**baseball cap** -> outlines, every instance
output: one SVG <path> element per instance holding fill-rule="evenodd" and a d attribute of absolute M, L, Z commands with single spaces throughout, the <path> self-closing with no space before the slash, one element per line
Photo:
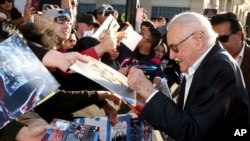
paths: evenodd
<path fill-rule="evenodd" d="M 108 4 L 106 5 L 104 5 L 97 8 L 96 11 L 98 13 L 103 13 L 105 11 L 113 11 L 114 10 L 113 6 L 112 6 Z"/>
<path fill-rule="evenodd" d="M 96 10 L 96 14 L 97 12 L 99 14 L 104 12 L 105 10 L 105 6 L 100 6 L 102 7 L 98 7 Z"/>
<path fill-rule="evenodd" d="M 93 25 L 98 27 L 99 25 L 99 24 L 96 20 L 94 16 L 91 14 L 87 14 L 83 13 L 85 14 L 80 14 L 77 19 L 77 22 L 80 23 L 84 23 L 89 25 Z"/>
<path fill-rule="evenodd" d="M 109 4 L 105 5 L 104 4 L 105 10 L 109 10 L 113 11 L 114 10 L 113 6 L 112 6 Z"/>
<path fill-rule="evenodd" d="M 55 9 L 49 9 L 44 13 L 42 17 L 45 19 L 50 20 L 55 20 L 55 18 L 63 18 L 61 19 L 66 20 L 70 21 L 71 19 L 69 15 L 65 12 L 64 11 L 64 10 L 57 8 L 53 8 Z"/>

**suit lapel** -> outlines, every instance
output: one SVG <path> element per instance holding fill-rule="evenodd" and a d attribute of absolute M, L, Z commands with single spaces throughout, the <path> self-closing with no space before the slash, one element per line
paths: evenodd
<path fill-rule="evenodd" d="M 246 46 L 245 47 L 243 59 L 240 67 L 242 71 L 243 75 L 246 76 L 244 74 L 246 74 L 250 68 L 249 65 L 250 67 L 249 62 L 250 64 L 250 54 L 249 56 L 250 52 L 250 46 L 246 44 L 245 43 Z"/>
<path fill-rule="evenodd" d="M 217 52 L 219 51 L 217 50 L 223 50 L 221 46 L 219 44 L 215 44 L 212 48 L 208 53 L 201 63 L 200 65 L 195 72 L 193 78 L 188 94 L 188 95 L 184 109 L 187 109 L 185 108 L 190 106 L 188 105 L 193 102 L 195 99 L 196 95 L 193 94 L 198 84 L 202 82 L 203 81 L 205 80 L 200 80 L 200 75 L 204 75 L 203 71 L 208 71 L 206 70 L 205 69 L 206 65 L 209 61 L 216 53 Z"/>
<path fill-rule="evenodd" d="M 185 92 L 185 87 L 186 81 L 185 76 L 182 81 L 180 89 L 179 94 L 177 101 L 177 105 L 181 110 L 183 107 L 184 98 Z"/>
<path fill-rule="evenodd" d="M 245 46 L 246 44 L 245 48 L 242 62 L 240 68 L 242 72 L 244 79 L 247 90 L 249 95 L 250 95 L 250 64 L 249 66 L 250 60 L 250 44 L 249 46 L 246 42 Z M 250 98 L 249 99 L 250 101 Z"/>

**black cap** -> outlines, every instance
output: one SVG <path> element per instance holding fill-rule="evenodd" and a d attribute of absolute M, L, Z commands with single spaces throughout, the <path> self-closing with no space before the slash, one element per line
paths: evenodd
<path fill-rule="evenodd" d="M 96 20 L 94 16 L 91 14 L 80 14 L 77 19 L 77 22 L 80 23 L 84 23 L 89 25 L 93 25 L 97 26 L 98 25 L 99 27 L 99 24 Z"/>
<path fill-rule="evenodd" d="M 97 10 L 95 11 L 99 14 L 104 12 L 105 11 L 105 7 L 103 6 L 99 7 L 96 9 Z"/>

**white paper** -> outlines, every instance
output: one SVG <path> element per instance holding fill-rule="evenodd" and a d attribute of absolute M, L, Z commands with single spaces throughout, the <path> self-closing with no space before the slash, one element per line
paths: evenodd
<path fill-rule="evenodd" d="M 135 91 L 134 91 L 128 87 L 127 81 L 127 77 L 122 74 L 116 70 L 105 64 L 87 55 L 88 63 L 85 63 L 78 61 L 73 65 L 69 68 L 72 70 L 87 77 L 92 80 L 108 89 L 109 90 L 117 94 L 122 97 L 123 100 L 134 106 L 136 105 L 136 96 Z"/>
<path fill-rule="evenodd" d="M 114 37 L 115 32 L 119 29 L 120 26 L 116 19 L 110 14 L 103 23 L 97 30 L 93 35 L 92 37 L 93 37 L 99 40 L 101 39 L 103 31 L 108 31 L 111 37 Z"/>
<path fill-rule="evenodd" d="M 135 51 L 134 50 L 140 41 L 141 41 L 142 37 L 141 35 L 131 28 L 127 28 L 124 32 L 126 33 L 126 38 L 123 38 L 121 42 L 125 44 L 131 51 Z"/>

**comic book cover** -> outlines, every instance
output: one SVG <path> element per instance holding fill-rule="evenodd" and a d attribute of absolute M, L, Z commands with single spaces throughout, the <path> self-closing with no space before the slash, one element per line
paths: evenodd
<path fill-rule="evenodd" d="M 99 133 L 99 137 L 100 141 L 130 141 L 130 122 L 132 115 L 130 114 L 120 114 L 122 115 L 118 115 L 118 121 L 119 121 L 116 125 L 112 126 L 110 121 L 109 117 L 106 116 L 102 117 L 97 117 L 81 118 L 77 118 L 73 121 L 90 125 L 99 126 L 100 128 Z"/>
<path fill-rule="evenodd" d="M 55 118 L 51 123 L 51 125 L 53 125 L 57 127 L 59 127 L 60 130 L 55 130 L 57 131 L 51 130 L 47 130 L 44 136 L 41 141 L 98 141 L 99 135 L 99 127 L 97 126 L 84 124 L 82 123 L 69 121 Z"/>
<path fill-rule="evenodd" d="M 151 126 L 144 122 L 140 120 L 139 119 L 137 115 L 135 114 L 133 114 L 131 119 L 130 132 L 130 141 L 153 141 L 153 128 Z"/>
<path fill-rule="evenodd" d="M 84 63 L 79 61 L 74 64 L 70 67 L 70 69 L 80 74 L 85 76 L 99 84 L 103 86 L 109 90 L 117 94 L 124 100 L 128 103 L 133 106 L 136 106 L 136 96 L 135 91 L 134 91 L 128 87 L 127 81 L 127 77 L 122 74 L 116 70 L 98 60 L 95 59 L 87 55 L 88 63 Z"/>
<path fill-rule="evenodd" d="M 59 86 L 59 84 L 54 78 L 51 74 L 44 66 L 31 50 L 25 43 L 18 35 L 13 35 L 8 38 L 0 43 L 0 79 L 0 115 L 0 129 L 6 125 L 10 122 L 14 120 L 21 115 L 33 108 L 40 103 L 55 93 Z"/>
<path fill-rule="evenodd" d="M 153 128 L 148 124 L 142 121 L 141 122 L 142 128 L 141 132 L 142 130 L 141 136 L 142 134 L 141 138 L 142 137 L 141 141 L 152 141 L 153 139 Z"/>
<path fill-rule="evenodd" d="M 149 125 L 139 119 L 137 115 L 133 113 L 128 113 L 130 114 L 122 114 L 118 115 L 118 119 L 119 121 L 116 125 L 112 126 L 108 117 L 99 117 L 81 118 L 77 118 L 73 121 L 92 125 L 99 126 L 100 128 L 99 133 L 99 137 L 100 141 L 153 141 L 153 128 Z"/>
<path fill-rule="evenodd" d="M 79 123 L 92 125 L 100 127 L 99 128 L 99 137 L 100 141 L 109 141 L 110 139 L 110 131 L 111 125 L 108 117 L 104 116 L 106 117 L 95 117 L 81 118 L 77 118 L 73 121 Z"/>
<path fill-rule="evenodd" d="M 111 141 L 130 141 L 130 125 L 131 117 L 133 117 L 129 114 L 125 114 L 123 115 L 119 115 L 118 118 L 118 123 L 116 125 L 112 126 L 111 127 Z"/>
<path fill-rule="evenodd" d="M 130 141 L 140 141 L 142 139 L 141 134 L 142 133 L 141 130 L 142 130 L 141 125 L 142 127 L 141 123 L 137 117 L 133 117 L 131 120 L 131 124 L 130 127 L 131 125 L 130 129 L 131 127 L 130 132 Z"/>

